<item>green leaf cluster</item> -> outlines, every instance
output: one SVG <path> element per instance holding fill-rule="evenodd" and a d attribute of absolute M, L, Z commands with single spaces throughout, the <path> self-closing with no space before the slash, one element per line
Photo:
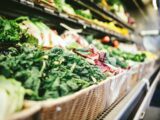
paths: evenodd
<path fill-rule="evenodd" d="M 26 30 L 22 30 L 16 20 L 10 20 L 3 18 L 0 17 L 0 45 L 3 46 L 4 44 L 8 44 L 12 45 L 14 44 L 27 42 L 33 44 L 38 44 L 38 40 L 34 37 L 26 32 L 28 31 Z"/>
<path fill-rule="evenodd" d="M 13 20 L 9 20 L 1 18 L 0 19 L 0 43 L 4 42 L 8 42 L 15 43 L 19 41 L 21 39 L 22 35 L 22 31 L 17 23 Z"/>
<path fill-rule="evenodd" d="M 23 86 L 27 89 L 31 89 L 35 93 L 29 96 L 29 94 L 26 98 L 34 100 L 42 100 L 50 98 L 56 98 L 70 94 L 94 84 L 106 78 L 104 74 L 100 71 L 98 67 L 95 66 L 90 64 L 84 59 L 79 56 L 72 53 L 68 51 L 64 51 L 63 49 L 59 48 L 54 48 L 50 50 L 46 51 L 27 45 L 23 45 L 17 49 L 15 48 L 9 48 L 8 50 L 8 54 L 6 55 L 0 55 L 0 74 L 1 74 L 7 77 L 14 78 L 22 83 Z"/>

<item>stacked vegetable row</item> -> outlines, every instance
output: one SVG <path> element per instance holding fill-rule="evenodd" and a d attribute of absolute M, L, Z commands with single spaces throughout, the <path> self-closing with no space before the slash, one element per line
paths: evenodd
<path fill-rule="evenodd" d="M 109 11 L 113 13 L 117 16 L 122 20 L 127 23 L 131 25 L 134 25 L 135 24 L 135 20 L 131 17 L 129 13 L 126 12 L 124 8 L 126 8 L 123 6 L 127 4 L 123 4 L 123 1 L 119 0 L 90 0 L 99 6 L 104 10 Z"/>
<path fill-rule="evenodd" d="M 101 21 L 95 18 L 94 17 L 90 10 L 88 9 L 80 9 L 74 8 L 64 0 L 34 0 L 33 2 L 37 3 L 47 8 L 52 9 L 56 11 L 61 12 L 68 14 L 71 18 L 77 19 L 77 18 L 85 21 L 85 23 L 89 24 L 93 24 L 97 26 L 99 26 L 103 28 L 108 29 L 117 33 L 121 34 L 125 36 L 129 36 L 129 32 L 126 28 L 122 28 L 117 26 L 113 20 L 113 22 Z M 75 2 L 74 0 L 73 2 Z"/>
<path fill-rule="evenodd" d="M 12 20 L 8 20 L 0 17 L 0 43 L 1 47 L 0 62 L 0 75 L 2 75 L 0 82 L 1 89 L 0 94 L 2 94 L 1 99 L 5 101 L 9 101 L 10 97 L 14 96 L 21 101 L 22 101 L 24 95 L 26 92 L 25 99 L 34 100 L 45 100 L 51 98 L 56 98 L 71 94 L 75 92 L 97 83 L 107 78 L 107 76 L 112 76 L 124 71 L 124 70 L 129 68 L 128 60 L 139 62 L 143 62 L 145 59 L 145 55 L 141 54 L 134 54 L 123 52 L 119 50 L 108 48 L 104 51 L 100 51 L 95 47 L 90 45 L 85 39 L 74 32 L 65 32 L 61 37 L 56 34 L 47 26 L 39 20 L 30 20 L 29 18 L 23 17 Z M 14 102 L 7 102 L 5 103 L 1 102 L 4 106 L 0 116 L 4 119 L 7 115 L 12 113 L 22 108 L 22 102 L 18 102 L 16 105 Z M 52 49 L 48 50 L 43 50 L 43 46 L 50 45 L 50 41 L 58 44 L 51 44 Z M 11 111 L 8 111 L 10 106 L 15 106 Z M 16 91 L 20 88 L 23 91 Z M 5 49 L 4 45 L 9 45 Z M 10 91 L 9 96 L 6 91 Z M 14 86 L 8 88 L 9 85 Z M 15 92 L 11 91 L 15 88 Z"/>

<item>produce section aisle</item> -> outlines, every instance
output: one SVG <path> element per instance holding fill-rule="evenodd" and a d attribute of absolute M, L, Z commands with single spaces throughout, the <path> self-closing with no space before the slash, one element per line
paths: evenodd
<path fill-rule="evenodd" d="M 135 117 L 131 112 L 136 111 L 138 106 L 141 102 L 146 94 L 151 93 L 152 85 L 155 86 L 159 72 L 155 72 L 158 58 L 157 55 L 144 49 L 142 45 L 140 47 L 137 43 L 136 34 L 134 27 L 136 24 L 135 18 L 134 20 L 120 0 L 113 1 L 111 0 L 71 0 L 73 1 L 65 0 L 5 0 L 0 5 L 0 107 L 0 120 L 81 120 L 124 119 Z M 139 111 L 141 112 L 144 107 L 142 106 Z M 149 77 L 154 74 L 149 81 Z"/>

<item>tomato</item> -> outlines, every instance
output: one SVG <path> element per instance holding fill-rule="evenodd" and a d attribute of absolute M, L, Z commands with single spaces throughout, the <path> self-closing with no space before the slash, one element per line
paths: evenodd
<path fill-rule="evenodd" d="M 106 43 L 110 42 L 110 37 L 108 36 L 104 36 L 106 37 L 103 37 L 101 41 L 102 43 Z"/>
<path fill-rule="evenodd" d="M 117 48 L 118 48 L 119 44 L 118 40 L 114 40 L 113 42 L 113 46 Z"/>

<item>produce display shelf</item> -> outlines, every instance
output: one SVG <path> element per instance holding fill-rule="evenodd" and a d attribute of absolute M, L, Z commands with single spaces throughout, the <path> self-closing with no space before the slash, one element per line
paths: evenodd
<path fill-rule="evenodd" d="M 90 0 L 73 0 L 75 1 L 81 5 L 82 5 L 88 8 L 92 11 L 96 13 L 97 13 L 103 17 L 107 18 L 106 17 L 107 15 L 109 19 L 110 17 L 113 21 L 114 20 L 120 25 L 132 31 L 133 33 L 135 31 L 133 27 L 124 22 L 118 17 L 112 13 L 106 10 L 101 8 L 96 4 Z"/>
<path fill-rule="evenodd" d="M 138 83 L 135 87 L 123 100 L 119 102 L 120 103 L 116 105 L 112 110 L 108 112 L 109 111 L 106 111 L 96 119 L 99 120 L 126 120 L 132 111 L 135 106 L 137 105 L 139 100 L 141 100 L 146 93 L 146 85 L 144 81 L 142 81 Z"/>
<path fill-rule="evenodd" d="M 156 67 L 151 75 L 151 77 L 147 80 L 149 83 L 151 78 L 152 80 L 154 76 L 153 84 L 151 86 L 147 86 L 149 85 L 146 81 L 146 79 L 141 80 L 125 97 L 114 106 L 113 107 L 112 109 L 104 111 L 96 120 L 108 120 L 112 119 L 117 120 L 124 120 L 131 119 L 140 117 L 141 111 L 142 113 L 142 107 L 143 109 L 147 102 L 141 103 L 143 102 L 141 101 L 146 101 L 145 99 L 148 94 L 152 93 L 153 86 L 154 86 L 155 89 L 155 84 L 157 84 L 158 79 L 160 75 L 159 68 L 160 67 Z M 139 110 L 138 113 L 136 113 L 138 109 L 139 108 Z M 141 105 L 140 109 L 139 107 Z M 136 120 L 138 119 L 134 119 Z M 141 104 L 142 103 L 142 106 Z M 136 117 L 135 116 L 136 114 Z"/>
<path fill-rule="evenodd" d="M 145 114 L 146 109 L 149 107 L 151 100 L 153 96 L 155 90 L 160 79 L 160 67 L 159 67 L 156 73 L 158 75 L 154 76 L 155 78 L 153 82 L 149 88 L 147 93 L 143 101 L 143 102 L 139 108 L 134 118 L 134 120 L 140 119 L 144 119 L 143 118 Z"/>
<path fill-rule="evenodd" d="M 130 38 L 121 35 L 115 32 L 99 27 L 95 25 L 92 25 L 85 23 L 85 21 L 71 18 L 67 15 L 63 13 L 60 13 L 50 9 L 44 7 L 36 4 L 32 2 L 24 0 L 5 0 L 7 1 L 3 1 L 0 5 L 0 14 L 8 17 L 12 17 L 27 16 L 38 18 L 44 21 L 49 25 L 53 27 L 53 26 L 61 30 L 62 30 L 62 28 L 59 24 L 63 23 L 75 29 L 83 29 L 82 34 L 92 34 L 97 37 L 102 37 L 106 35 L 108 35 L 114 37 L 123 42 L 127 42 L 132 43 L 134 42 L 128 39 Z M 7 6 L 9 7 L 6 7 Z"/>

